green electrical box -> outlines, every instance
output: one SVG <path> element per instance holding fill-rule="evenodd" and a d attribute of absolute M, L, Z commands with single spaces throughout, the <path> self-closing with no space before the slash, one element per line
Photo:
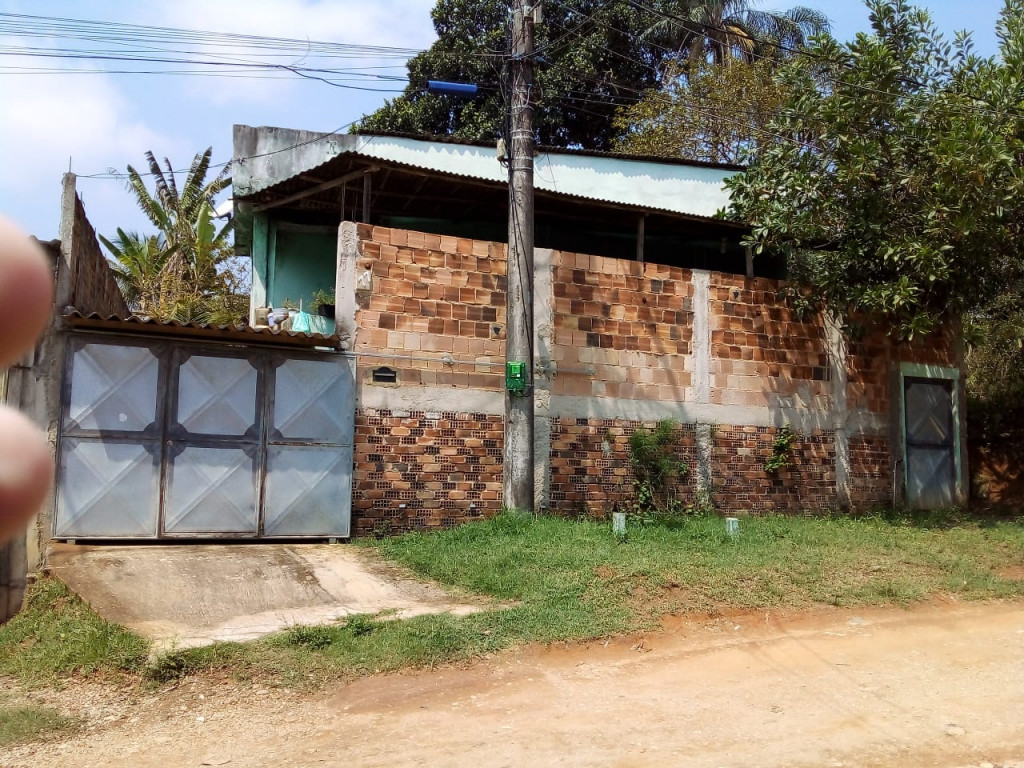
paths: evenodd
<path fill-rule="evenodd" d="M 526 377 L 526 366 L 524 362 L 506 362 L 506 389 L 512 394 L 520 395 L 525 394 L 527 386 Z"/>

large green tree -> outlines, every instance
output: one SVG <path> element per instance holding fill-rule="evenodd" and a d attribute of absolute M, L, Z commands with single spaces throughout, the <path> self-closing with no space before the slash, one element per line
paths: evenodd
<path fill-rule="evenodd" d="M 624 134 L 615 147 L 620 151 L 709 162 L 743 164 L 751 159 L 762 144 L 774 140 L 767 128 L 784 102 L 785 90 L 775 77 L 775 64 L 763 59 L 752 63 L 731 66 L 700 63 L 683 76 L 670 78 L 662 88 L 648 90 L 640 101 L 622 108 L 615 119 Z"/>
<path fill-rule="evenodd" d="M 611 123 L 615 110 L 624 100 L 659 84 L 665 52 L 664 42 L 644 34 L 654 18 L 638 12 L 628 0 L 568 0 L 544 4 L 544 21 L 536 27 L 537 64 L 531 97 L 535 107 L 535 126 L 541 143 L 554 146 L 579 145 L 589 149 L 609 149 L 619 130 Z M 500 0 L 439 0 L 431 15 L 439 38 L 429 49 L 408 61 L 409 84 L 404 93 L 361 121 L 356 130 L 451 136 L 464 139 L 491 141 L 501 134 L 505 116 L 504 69 L 509 54 L 509 4 Z M 483 90 L 471 100 L 425 92 L 428 79 L 475 83 Z"/>
<path fill-rule="evenodd" d="M 760 150 L 748 172 L 732 179 L 733 214 L 752 225 L 751 242 L 758 253 L 770 250 L 788 255 L 792 274 L 814 298 L 853 327 L 864 317 L 874 318 L 896 337 L 906 338 L 927 332 L 946 319 L 986 307 L 1020 266 L 1020 232 L 1024 147 L 1024 2 L 1008 0 L 999 25 L 1001 57 L 987 60 L 972 54 L 968 37 L 949 43 L 938 34 L 927 13 L 901 0 L 868 0 L 872 30 L 845 44 L 822 38 L 779 71 L 788 95 L 782 109 L 767 128 L 778 137 Z"/>

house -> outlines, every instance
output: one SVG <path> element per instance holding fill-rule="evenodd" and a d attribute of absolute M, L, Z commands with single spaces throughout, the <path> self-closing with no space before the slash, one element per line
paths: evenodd
<path fill-rule="evenodd" d="M 734 512 L 883 506 L 904 498 L 915 506 L 936 507 L 964 503 L 967 489 L 959 350 L 951 329 L 911 344 L 895 344 L 881 334 L 850 342 L 820 316 L 798 317 L 781 296 L 782 265 L 751 256 L 741 247 L 742 229 L 715 216 L 729 202 L 723 182 L 737 168 L 564 150 L 542 150 L 536 159 L 536 244 L 534 268 L 535 459 L 537 507 L 562 514 L 604 514 L 629 496 L 628 435 L 663 418 L 681 423 L 687 463 L 686 500 Z M 336 135 L 236 125 L 233 176 L 238 245 L 253 257 L 252 309 L 311 297 L 319 289 L 335 288 L 336 316 L 316 330 L 334 335 L 355 364 L 352 516 L 358 532 L 446 526 L 500 509 L 504 392 L 506 170 L 492 147 L 398 136 Z M 775 474 L 763 468 L 781 428 L 795 431 L 788 467 Z"/>

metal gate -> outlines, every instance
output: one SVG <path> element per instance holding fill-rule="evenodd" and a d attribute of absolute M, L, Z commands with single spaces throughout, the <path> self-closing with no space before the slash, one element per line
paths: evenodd
<path fill-rule="evenodd" d="M 953 382 L 948 380 L 906 377 L 904 382 L 907 500 L 912 508 L 937 509 L 953 507 L 956 502 L 956 479 L 955 436 L 953 406 Z"/>
<path fill-rule="evenodd" d="M 244 347 L 78 335 L 70 339 L 63 394 L 63 409 L 58 454 L 58 484 L 54 534 L 55 538 L 244 538 L 347 537 L 350 532 L 354 413 L 354 364 L 338 354 L 308 354 Z"/>

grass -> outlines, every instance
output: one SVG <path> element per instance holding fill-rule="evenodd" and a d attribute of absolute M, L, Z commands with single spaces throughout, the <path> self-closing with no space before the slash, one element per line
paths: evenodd
<path fill-rule="evenodd" d="M 0 706 L 0 748 L 43 739 L 65 733 L 74 728 L 75 724 L 73 720 L 50 708 L 34 706 Z"/>
<path fill-rule="evenodd" d="M 47 577 L 30 586 L 24 609 L 5 625 L 0 626 L 0 675 L 12 677 L 27 686 L 51 684 L 73 675 L 119 676 L 139 672 L 145 665 L 149 650 L 148 641 L 123 628 L 100 618 L 61 582 Z"/>
<path fill-rule="evenodd" d="M 1024 596 L 1024 581 L 1008 577 L 1024 566 L 1024 525 L 1016 521 L 936 515 L 926 517 L 891 514 L 871 517 L 771 517 L 742 519 L 738 540 L 727 537 L 721 517 L 688 517 L 681 525 L 632 528 L 625 543 L 616 543 L 607 524 L 508 515 L 446 531 L 355 542 L 442 584 L 492 598 L 495 602 L 481 613 L 463 617 L 440 615 L 393 621 L 371 616 L 350 617 L 343 625 L 295 628 L 263 640 L 246 644 L 226 643 L 167 654 L 146 667 L 145 676 L 160 682 L 200 671 L 220 670 L 243 679 L 253 677 L 288 686 L 316 685 L 334 679 L 469 658 L 523 643 L 587 639 L 654 628 L 664 613 L 834 605 L 907 604 L 941 594 L 953 594 L 967 600 Z M 34 594 L 28 611 L 0 630 L 0 673 L 31 679 L 75 672 L 141 670 L 145 651 L 137 637 L 102 623 L 56 585 L 46 581 Z"/>

